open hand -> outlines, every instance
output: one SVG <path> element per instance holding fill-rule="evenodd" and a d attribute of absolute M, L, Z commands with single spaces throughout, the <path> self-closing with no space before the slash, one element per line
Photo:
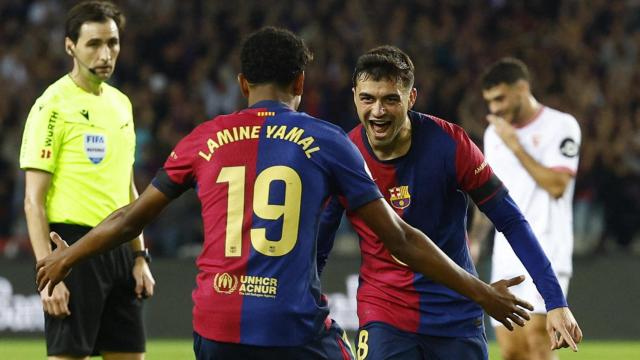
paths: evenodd
<path fill-rule="evenodd" d="M 492 290 L 487 299 L 481 305 L 489 315 L 501 323 L 512 332 L 514 328 L 511 322 L 523 327 L 526 321 L 530 320 L 530 316 L 526 310 L 533 311 L 533 306 L 529 303 L 516 297 L 507 288 L 519 284 L 524 281 L 525 277 L 523 275 L 506 280 L 501 280 L 494 283 L 489 287 Z"/>

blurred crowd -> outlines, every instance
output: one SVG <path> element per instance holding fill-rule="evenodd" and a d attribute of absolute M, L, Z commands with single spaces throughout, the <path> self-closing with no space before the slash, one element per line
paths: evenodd
<path fill-rule="evenodd" d="M 351 72 L 357 57 L 369 48 L 383 44 L 397 45 L 415 60 L 418 100 L 414 108 L 462 125 L 481 147 L 487 109 L 482 99 L 478 79 L 483 68 L 502 56 L 516 56 L 530 66 L 534 94 L 542 103 L 573 114 L 581 125 L 583 137 L 575 200 L 576 252 L 582 254 L 631 249 L 640 225 L 640 97 L 638 56 L 640 51 L 640 0 L 509 1 L 505 0 L 444 1 L 350 0 L 297 1 L 116 0 L 127 16 L 127 27 L 121 35 L 122 48 L 112 83 L 128 95 L 133 103 L 137 138 L 135 173 L 138 188 L 143 191 L 176 142 L 196 125 L 221 113 L 231 112 L 245 106 L 235 81 L 239 66 L 239 46 L 244 36 L 263 25 L 281 25 L 303 36 L 316 57 L 308 71 L 302 110 L 340 125 L 347 131 L 357 123 L 351 92 Z M 1 0 L 0 5 L 0 151 L 0 254 L 10 257 L 31 255 L 23 213 L 23 174 L 17 163 L 25 117 L 34 101 L 46 87 L 71 69 L 72 60 L 63 50 L 65 13 L 76 1 L 40 0 Z M 191 256 L 198 250 L 202 234 L 197 201 L 192 191 L 174 204 L 145 233 L 154 255 Z"/>

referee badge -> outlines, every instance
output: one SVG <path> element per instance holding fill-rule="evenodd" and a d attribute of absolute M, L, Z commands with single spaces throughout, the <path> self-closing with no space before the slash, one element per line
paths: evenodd
<path fill-rule="evenodd" d="M 84 134 L 84 149 L 86 154 L 90 161 L 94 164 L 98 164 L 104 159 L 106 152 L 106 140 L 104 135 L 98 134 Z"/>

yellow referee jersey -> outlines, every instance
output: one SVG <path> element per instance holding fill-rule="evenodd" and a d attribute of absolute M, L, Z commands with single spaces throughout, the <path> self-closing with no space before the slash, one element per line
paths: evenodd
<path fill-rule="evenodd" d="M 94 226 L 116 209 L 130 203 L 130 181 L 135 152 L 135 136 L 131 104 L 127 96 L 104 82 L 101 95 L 95 95 L 79 88 L 67 74 L 51 85 L 34 104 L 27 118 L 23 136 L 20 157 L 20 168 L 25 169 L 37 169 L 52 173 L 52 182 L 47 196 L 46 209 L 49 222 Z"/>

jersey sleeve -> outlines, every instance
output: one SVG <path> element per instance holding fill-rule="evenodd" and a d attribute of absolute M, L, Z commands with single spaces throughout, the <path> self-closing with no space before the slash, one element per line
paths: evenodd
<path fill-rule="evenodd" d="M 571 115 L 566 115 L 567 117 L 558 122 L 556 128 L 552 132 L 552 139 L 545 149 L 541 160 L 541 164 L 546 167 L 563 171 L 568 172 L 575 176 L 577 171 L 579 158 L 579 151 L 581 140 L 581 133 L 580 128 L 576 120 Z"/>
<path fill-rule="evenodd" d="M 20 168 L 25 169 L 37 169 L 52 173 L 54 172 L 56 167 L 58 154 L 63 141 L 64 131 L 64 123 L 61 112 L 53 105 L 36 101 L 31 110 L 26 121 L 22 141 L 20 155 Z"/>
<path fill-rule="evenodd" d="M 476 204 L 480 206 L 489 201 L 498 200 L 505 196 L 507 192 L 504 186 L 494 173 L 492 169 L 488 164 L 483 154 L 462 128 L 452 125 L 452 130 L 451 135 L 456 143 L 456 153 L 455 157 L 456 179 L 458 184 L 461 189 L 468 193 Z"/>
<path fill-rule="evenodd" d="M 497 230 L 503 233 L 515 253 L 530 275 L 537 289 L 544 299 L 547 311 L 567 306 L 567 302 L 550 262 L 526 219 L 511 197 L 507 194 L 499 201 L 491 201 L 480 208 L 494 224 Z"/>
<path fill-rule="evenodd" d="M 195 185 L 193 164 L 194 160 L 192 142 L 193 144 L 193 133 L 181 140 L 170 154 L 164 164 L 163 168 L 160 169 L 151 183 L 155 187 L 169 198 L 176 198 Z"/>
<path fill-rule="evenodd" d="M 335 139 L 329 148 L 329 165 L 339 195 L 343 197 L 345 201 L 345 209 L 352 211 L 374 200 L 382 197 L 382 195 L 374 182 L 362 156 L 354 144 L 350 141 L 345 133 L 341 132 Z"/>

